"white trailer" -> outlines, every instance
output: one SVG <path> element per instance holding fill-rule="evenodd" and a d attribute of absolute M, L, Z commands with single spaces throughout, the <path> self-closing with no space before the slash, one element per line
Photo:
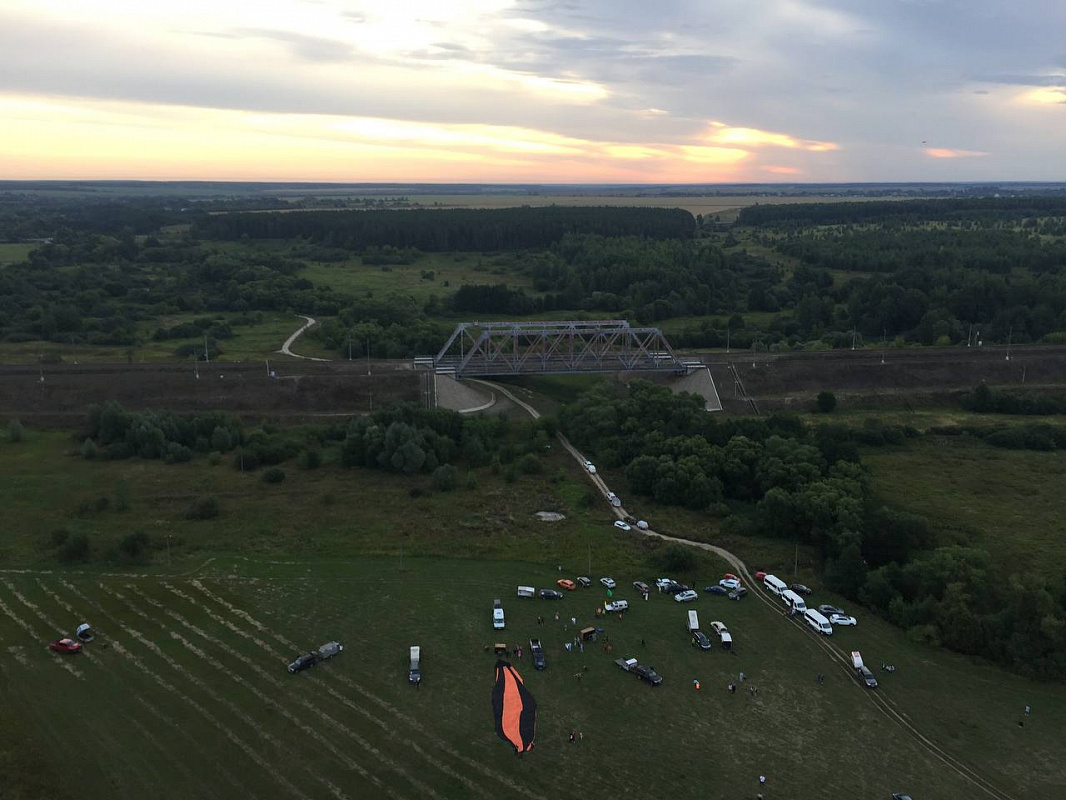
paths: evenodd
<path fill-rule="evenodd" d="M 417 685 L 420 681 L 421 676 L 420 669 L 420 646 L 410 646 L 410 657 L 409 674 L 408 679 L 410 683 Z"/>
<path fill-rule="evenodd" d="M 699 630 L 699 625 L 698 614 L 696 610 L 688 610 L 688 621 L 687 625 L 689 633 Z"/>

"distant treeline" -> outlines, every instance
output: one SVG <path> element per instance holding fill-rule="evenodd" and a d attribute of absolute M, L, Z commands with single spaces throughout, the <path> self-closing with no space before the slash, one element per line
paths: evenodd
<path fill-rule="evenodd" d="M 910 223 L 918 222 L 991 219 L 1000 220 L 1017 220 L 1034 217 L 1066 216 L 1066 195 L 1051 196 L 985 197 L 891 201 L 824 203 L 777 205 L 753 205 L 741 209 L 736 223 L 745 226 L 756 226 L 792 223 L 803 225 L 821 225 L 871 223 L 882 223 L 892 220 Z"/>
<path fill-rule="evenodd" d="M 636 236 L 657 239 L 685 238 L 693 235 L 696 222 L 689 212 L 678 209 L 551 206 L 542 208 L 352 211 L 321 211 L 281 214 L 272 213 L 219 215 L 199 220 L 194 227 L 194 235 L 203 239 L 233 240 L 245 237 L 252 239 L 288 239 L 305 238 L 324 245 L 360 250 L 370 247 L 414 248 L 426 252 L 509 250 L 550 246 L 569 233 L 588 233 L 606 236 Z"/>

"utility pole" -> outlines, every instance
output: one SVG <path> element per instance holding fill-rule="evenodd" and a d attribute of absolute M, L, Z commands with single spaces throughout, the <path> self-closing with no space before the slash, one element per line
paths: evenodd
<path fill-rule="evenodd" d="M 370 343 L 368 338 L 366 343 L 367 361 L 367 375 L 370 376 L 371 374 L 370 349 Z"/>
<path fill-rule="evenodd" d="M 881 364 L 884 365 L 885 363 L 885 350 L 887 334 L 887 329 L 883 328 L 882 345 L 881 360 Z"/>
<path fill-rule="evenodd" d="M 167 547 L 168 563 L 168 567 L 172 566 L 171 551 L 171 539 L 172 535 L 169 533 L 166 534 Z"/>
<path fill-rule="evenodd" d="M 730 352 L 730 339 L 731 333 L 729 324 L 727 324 L 727 356 Z"/>
<path fill-rule="evenodd" d="M 206 333 L 204 339 L 204 344 L 205 362 L 209 364 L 209 353 Z"/>
<path fill-rule="evenodd" d="M 853 352 L 856 348 L 856 330 L 857 329 L 853 328 L 852 340 L 851 345 L 851 349 Z"/>
<path fill-rule="evenodd" d="M 348 342 L 348 356 L 349 356 L 348 360 L 352 362 L 352 337 L 349 333 Z"/>
<path fill-rule="evenodd" d="M 970 323 L 968 332 L 967 347 L 970 347 L 971 345 L 973 329 L 973 325 L 974 324 Z"/>
<path fill-rule="evenodd" d="M 1012 324 L 1009 329 L 1007 350 L 1006 359 L 1007 361 L 1011 360 L 1011 348 L 1013 327 Z"/>

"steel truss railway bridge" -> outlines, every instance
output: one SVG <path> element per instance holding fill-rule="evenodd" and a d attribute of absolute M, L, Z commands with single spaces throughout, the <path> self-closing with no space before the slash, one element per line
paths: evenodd
<path fill-rule="evenodd" d="M 625 320 L 596 321 L 480 322 L 460 323 L 437 355 L 415 358 L 416 367 L 454 376 L 458 381 L 466 377 L 523 375 L 628 372 L 658 372 L 682 375 L 705 366 L 700 362 L 682 360 L 673 350 L 661 331 L 653 327 L 633 327 Z"/>

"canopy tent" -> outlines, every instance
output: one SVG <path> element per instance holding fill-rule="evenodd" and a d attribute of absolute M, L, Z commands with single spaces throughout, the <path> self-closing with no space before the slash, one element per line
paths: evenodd
<path fill-rule="evenodd" d="M 76 630 L 76 637 L 83 642 L 89 642 L 93 641 L 94 637 L 93 633 L 88 623 L 81 623 Z"/>
<path fill-rule="evenodd" d="M 508 662 L 498 660 L 496 666 L 496 678 L 492 696 L 492 701 L 497 735 L 511 744 L 519 755 L 531 750 L 534 744 L 536 728 L 536 701 L 526 688 L 520 675 Z"/>

